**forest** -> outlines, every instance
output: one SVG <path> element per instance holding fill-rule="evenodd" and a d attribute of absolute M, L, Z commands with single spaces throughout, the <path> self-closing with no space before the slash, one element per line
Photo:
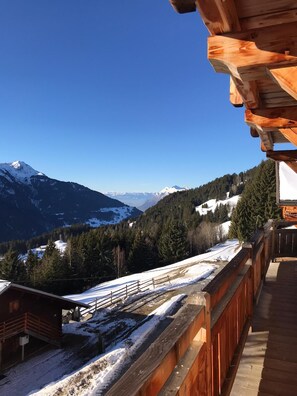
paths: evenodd
<path fill-rule="evenodd" d="M 266 161 L 246 172 L 224 176 L 197 188 L 169 195 L 132 222 L 125 221 L 116 225 L 101 227 L 94 229 L 81 225 L 57 230 L 28 241 L 13 241 L 0 245 L 0 251 L 3 257 L 0 263 L 0 278 L 23 284 L 57 294 L 64 294 L 80 292 L 101 282 L 132 273 L 139 272 L 173 263 L 204 252 L 223 238 L 219 225 L 229 219 L 229 211 L 227 205 L 221 205 L 213 212 L 201 217 L 195 208 L 210 199 L 224 199 L 228 196 L 241 194 L 241 199 L 233 212 L 229 236 L 243 241 L 248 239 L 256 228 L 262 227 L 268 219 L 281 217 L 275 201 L 275 170 L 273 161 Z M 60 238 L 68 242 L 66 251 L 62 256 L 52 241 Z M 30 249 L 41 244 L 48 244 L 44 255 L 40 260 Z M 26 263 L 21 260 L 19 254 L 29 250 Z"/>

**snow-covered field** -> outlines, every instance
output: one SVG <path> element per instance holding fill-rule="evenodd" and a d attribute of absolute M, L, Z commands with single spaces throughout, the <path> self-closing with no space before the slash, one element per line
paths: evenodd
<path fill-rule="evenodd" d="M 197 284 L 213 277 L 213 273 L 222 262 L 230 261 L 239 250 L 240 246 L 237 240 L 229 240 L 210 249 L 207 253 L 164 267 L 128 276 L 98 285 L 82 294 L 66 296 L 76 301 L 90 302 L 97 298 L 103 298 L 111 291 L 115 291 L 132 282 L 155 278 L 166 275 L 170 276 L 171 280 L 160 285 L 156 288 L 127 299 L 124 304 L 99 311 L 89 320 L 79 323 L 71 323 L 63 326 L 64 337 L 74 337 L 75 341 L 71 348 L 57 349 L 45 352 L 18 365 L 6 372 L 5 377 L 0 383 L 0 395 L 24 396 L 29 394 L 42 396 L 99 395 L 104 394 L 104 390 L 133 358 L 146 340 L 150 340 L 152 334 L 158 327 L 174 310 L 178 310 L 182 299 L 186 297 L 187 289 L 189 285 Z M 109 341 L 106 345 L 105 353 L 98 355 L 98 334 L 110 335 Z"/>
<path fill-rule="evenodd" d="M 218 206 L 223 205 L 228 205 L 229 211 L 229 215 L 231 215 L 232 211 L 236 206 L 240 197 L 239 195 L 230 198 L 228 198 L 224 200 L 220 200 L 212 199 L 196 207 L 195 209 L 201 216 L 203 215 L 207 215 L 208 212 L 214 212 Z"/>

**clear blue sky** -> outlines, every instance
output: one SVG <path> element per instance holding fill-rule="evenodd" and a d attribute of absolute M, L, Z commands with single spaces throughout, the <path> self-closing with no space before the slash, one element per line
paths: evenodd
<path fill-rule="evenodd" d="M 1 133 L 0 162 L 24 161 L 50 177 L 68 181 L 75 181 L 98 191 L 158 191 L 164 187 L 176 184 L 189 187 L 196 187 L 224 174 L 242 171 L 258 164 L 264 157 L 259 148 L 259 140 L 251 138 L 243 119 L 243 110 L 233 108 L 229 102 L 229 76 L 215 73 L 207 60 L 206 47 L 207 32 L 198 14 L 177 15 L 166 0 L 118 0 L 114 1 L 88 0 L 2 0 L 0 18 L 0 129 Z"/>

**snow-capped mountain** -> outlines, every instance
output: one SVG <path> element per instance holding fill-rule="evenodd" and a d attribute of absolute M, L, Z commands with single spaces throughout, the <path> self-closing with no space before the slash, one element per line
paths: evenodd
<path fill-rule="evenodd" d="M 105 194 L 111 198 L 115 198 L 128 205 L 134 206 L 140 210 L 144 211 L 150 207 L 153 206 L 163 198 L 168 195 L 177 192 L 186 190 L 187 189 L 182 187 L 176 186 L 171 187 L 166 187 L 159 192 L 155 193 L 144 192 L 142 193 L 135 192 L 129 193 L 125 193 L 109 192 Z"/>
<path fill-rule="evenodd" d="M 0 164 L 0 241 L 29 238 L 51 230 L 55 228 L 80 223 L 85 223 L 95 227 L 106 224 L 114 224 L 126 218 L 138 216 L 141 212 L 135 208 L 130 207 L 117 200 L 111 198 L 76 183 L 59 181 L 48 177 L 42 173 L 37 171 L 22 161 L 17 161 L 10 163 Z"/>

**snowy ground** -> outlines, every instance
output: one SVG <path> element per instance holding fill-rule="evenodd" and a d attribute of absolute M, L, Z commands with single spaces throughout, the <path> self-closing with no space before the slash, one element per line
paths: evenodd
<path fill-rule="evenodd" d="M 18 365 L 4 373 L 6 377 L 0 382 L 0 395 L 20 396 L 32 394 L 41 396 L 96 395 L 104 394 L 106 388 L 135 356 L 145 341 L 150 341 L 158 329 L 165 325 L 169 315 L 173 315 L 180 307 L 183 300 L 193 285 L 207 282 L 222 263 L 226 263 L 241 249 L 237 240 L 231 240 L 221 244 L 217 245 L 204 254 L 183 261 L 172 265 L 125 277 L 99 285 L 84 293 L 67 297 L 77 301 L 90 302 L 97 298 L 104 298 L 111 290 L 115 291 L 136 280 L 143 280 L 170 274 L 172 280 L 159 285 L 157 289 L 152 289 L 129 298 L 123 304 L 98 311 L 90 320 L 79 323 L 71 323 L 63 326 L 64 340 L 64 349 L 49 350 Z M 104 354 L 98 354 L 98 333 L 104 336 L 106 349 Z"/>

